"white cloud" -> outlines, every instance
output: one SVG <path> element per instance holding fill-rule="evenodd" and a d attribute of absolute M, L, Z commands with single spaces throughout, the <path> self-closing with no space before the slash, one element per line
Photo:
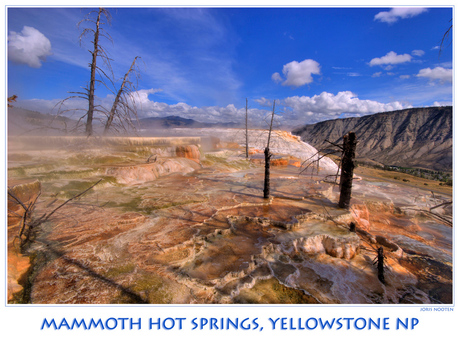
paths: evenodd
<path fill-rule="evenodd" d="M 412 55 L 421 57 L 422 56 L 426 53 L 422 50 L 413 50 L 412 53 Z"/>
<path fill-rule="evenodd" d="M 388 111 L 399 110 L 405 108 L 399 101 L 388 103 L 382 103 L 375 101 L 359 99 L 356 95 L 349 91 L 343 91 L 335 94 L 325 92 L 311 97 L 305 96 L 300 96 L 289 97 L 281 101 L 283 105 L 290 108 L 296 115 L 298 120 L 305 123 L 310 122 L 317 122 L 322 120 L 335 118 L 344 113 L 360 115 Z"/>
<path fill-rule="evenodd" d="M 8 60 L 20 64 L 26 64 L 31 67 L 36 68 L 41 67 L 41 62 L 46 60 L 47 56 L 51 55 L 51 44 L 48 38 L 36 29 L 28 26 L 24 26 L 22 31 L 19 33 L 12 31 L 9 33 L 8 40 Z"/>
<path fill-rule="evenodd" d="M 313 82 L 312 74 L 320 75 L 320 64 L 312 59 L 307 59 L 301 62 L 293 61 L 289 63 L 284 65 L 282 70 L 284 78 L 278 73 L 274 73 L 272 76 L 272 81 L 279 82 L 283 81 L 281 85 L 286 86 L 299 87 L 309 83 Z"/>
<path fill-rule="evenodd" d="M 139 90 L 134 93 L 132 93 L 132 98 L 134 98 L 136 102 L 139 102 L 141 106 L 142 105 L 149 103 L 150 103 L 150 100 L 148 98 L 148 97 L 150 94 L 154 94 L 163 91 L 162 89 L 147 89 L 145 90 Z"/>
<path fill-rule="evenodd" d="M 357 116 L 380 112 L 398 110 L 407 107 L 397 101 L 389 103 L 383 103 L 375 101 L 359 99 L 356 95 L 349 91 L 343 91 L 336 94 L 325 92 L 311 97 L 305 96 L 294 96 L 276 101 L 278 123 L 284 127 L 301 125 L 339 117 L 347 114 Z M 192 106 L 182 102 L 171 104 L 155 101 L 148 98 L 148 94 L 155 94 L 159 89 L 139 90 L 135 95 L 139 118 L 152 117 L 178 116 L 204 123 L 235 122 L 243 127 L 245 118 L 245 107 L 237 108 L 233 103 L 226 106 L 212 106 L 202 107 Z M 272 109 L 273 101 L 265 98 L 261 98 L 254 101 L 259 104 L 261 108 L 249 108 L 250 126 L 254 128 L 266 128 L 266 118 Z M 56 113 L 56 108 L 52 109 L 59 100 L 26 100 L 18 102 L 17 106 L 46 113 Z M 72 115 L 73 120 L 85 115 L 87 103 L 83 100 L 72 99 L 68 101 L 63 109 L 76 108 L 82 108 Z M 113 101 L 113 96 L 108 96 L 104 98 L 97 98 L 97 104 L 109 108 Z M 106 118 L 101 115 L 102 121 Z"/>
<path fill-rule="evenodd" d="M 411 62 L 412 56 L 408 54 L 399 55 L 393 51 L 391 51 L 384 56 L 379 58 L 373 58 L 368 65 L 373 66 L 379 65 L 398 64 L 407 62 Z"/>
<path fill-rule="evenodd" d="M 452 106 L 452 102 L 441 102 L 435 101 L 433 104 L 433 106 Z"/>
<path fill-rule="evenodd" d="M 267 107 L 271 107 L 273 103 L 273 100 L 268 99 L 264 97 L 259 98 L 261 99 L 255 99 L 254 101 L 258 103 L 260 106 Z"/>
<path fill-rule="evenodd" d="M 433 81 L 438 80 L 442 82 L 448 82 L 452 83 L 452 69 L 446 69 L 442 67 L 436 67 L 433 69 L 429 68 L 421 69 L 417 75 L 417 77 L 421 77 L 428 78 Z"/>
<path fill-rule="evenodd" d="M 400 75 L 399 78 L 402 79 L 409 79 L 410 77 L 410 75 Z"/>
<path fill-rule="evenodd" d="M 376 72 L 371 76 L 375 78 L 376 77 L 380 77 L 382 74 L 382 72 Z"/>
<path fill-rule="evenodd" d="M 296 126 L 313 123 L 325 120 L 343 117 L 359 116 L 381 112 L 398 110 L 410 107 L 398 101 L 387 103 L 383 103 L 376 101 L 359 99 L 355 94 L 350 91 L 343 91 L 336 94 L 325 92 L 311 97 L 307 96 L 294 96 L 285 98 L 277 101 L 277 107 L 282 112 L 280 121 L 283 125 L 290 126 Z M 255 102 L 268 108 L 274 102 L 262 97 Z"/>
<path fill-rule="evenodd" d="M 394 23 L 400 19 L 404 19 L 413 17 L 427 11 L 427 8 L 417 7 L 397 7 L 392 9 L 389 11 L 382 11 L 375 15 L 374 20 L 385 22 L 390 24 Z"/>
<path fill-rule="evenodd" d="M 148 99 L 148 94 L 153 94 L 162 90 L 158 89 L 150 89 L 137 91 L 137 95 L 132 96 L 137 100 L 138 96 L 141 105 L 137 105 L 139 118 L 152 117 L 157 117 L 178 116 L 200 122 L 207 123 L 234 122 L 243 124 L 245 116 L 245 108 L 236 108 L 234 104 L 230 104 L 226 106 L 206 106 L 202 107 L 192 106 L 183 102 L 179 102 L 175 104 L 169 104 Z M 260 123 L 266 115 L 269 110 L 264 110 L 252 108 L 248 109 L 250 121 Z M 104 103 L 108 104 L 108 100 L 104 99 Z"/>
<path fill-rule="evenodd" d="M 277 72 L 276 72 L 271 76 L 273 77 L 271 77 L 274 82 L 279 83 L 283 81 L 283 79 L 279 73 Z"/>

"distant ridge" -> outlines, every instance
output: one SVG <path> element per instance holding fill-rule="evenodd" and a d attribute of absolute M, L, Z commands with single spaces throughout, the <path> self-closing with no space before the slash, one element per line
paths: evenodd
<path fill-rule="evenodd" d="M 196 121 L 192 119 L 188 119 L 177 116 L 169 116 L 165 117 L 154 117 L 144 118 L 139 120 L 140 124 L 143 129 L 173 128 L 183 127 L 190 128 L 196 128 L 219 127 L 239 127 L 236 123 L 231 122 L 223 123 L 205 123 Z"/>
<path fill-rule="evenodd" d="M 50 133 L 59 135 L 64 134 L 65 129 L 76 125 L 76 121 L 64 116 L 57 116 L 24 109 L 19 107 L 14 106 L 8 108 L 8 117 L 7 115 L 8 123 L 8 134 L 22 134 L 45 135 L 50 134 Z"/>
<path fill-rule="evenodd" d="M 452 145 L 453 141 L 452 106 L 440 107 L 414 108 L 389 112 L 385 112 L 367 116 L 325 121 L 295 129 L 292 133 L 301 137 L 301 139 L 319 149 L 331 147 L 325 140 L 335 143 L 341 143 L 342 136 L 351 130 L 357 133 L 358 143 L 356 152 L 358 160 L 372 160 L 385 165 L 391 165 L 403 167 L 424 168 L 435 170 L 452 171 Z"/>
<path fill-rule="evenodd" d="M 8 109 L 8 134 L 18 134 L 31 133 L 40 135 L 45 134 L 54 134 L 59 135 L 64 134 L 65 129 L 71 129 L 77 125 L 77 121 L 63 116 L 57 116 L 29 110 L 14 106 Z M 183 118 L 179 116 L 169 116 L 165 117 L 152 117 L 139 119 L 139 122 L 134 122 L 135 126 L 143 130 L 149 130 L 175 128 L 201 128 L 218 127 L 229 128 L 240 127 L 241 125 L 233 122 L 219 123 L 204 123 L 189 119 Z M 100 121 L 94 121 L 94 130 L 102 132 L 103 126 Z"/>

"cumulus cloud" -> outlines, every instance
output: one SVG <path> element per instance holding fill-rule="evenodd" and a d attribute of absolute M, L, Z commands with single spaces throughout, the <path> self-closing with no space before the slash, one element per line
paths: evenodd
<path fill-rule="evenodd" d="M 262 97 L 258 99 L 253 100 L 261 106 L 266 107 L 271 107 L 273 104 L 273 100 L 268 99 L 264 97 Z"/>
<path fill-rule="evenodd" d="M 282 70 L 283 76 L 276 72 L 272 76 L 272 80 L 278 83 L 281 82 L 283 86 L 299 87 L 309 83 L 313 82 L 312 74 L 320 75 L 320 64 L 312 59 L 307 59 L 301 62 L 293 61 L 284 65 Z"/>
<path fill-rule="evenodd" d="M 325 92 L 311 97 L 305 96 L 295 96 L 282 99 L 276 101 L 278 124 L 284 127 L 291 127 L 339 117 L 352 116 L 358 116 L 380 112 L 404 109 L 404 105 L 399 102 L 383 103 L 375 101 L 359 99 L 355 94 L 349 91 L 343 91 L 336 94 Z M 132 95 L 137 99 L 138 118 L 177 116 L 205 123 L 214 123 L 235 122 L 243 127 L 245 119 L 245 107 L 239 108 L 233 104 L 225 106 L 217 106 L 197 107 L 181 102 L 174 104 L 163 103 L 148 98 L 148 94 L 155 94 L 160 89 L 151 89 L 147 90 L 141 90 Z M 266 120 L 272 110 L 273 100 L 262 98 L 254 101 L 261 107 L 249 108 L 248 113 L 251 128 L 266 128 Z M 58 100 L 27 100 L 17 104 L 21 107 L 46 113 L 52 113 Z M 64 114 L 78 120 L 85 112 L 87 104 L 84 100 L 73 99 L 68 101 L 63 109 L 84 108 L 74 113 L 69 112 Z M 105 98 L 96 98 L 97 104 L 109 108 L 113 100 L 110 95 Z"/>
<path fill-rule="evenodd" d="M 421 57 L 422 56 L 426 53 L 422 50 L 413 50 L 412 53 L 412 55 Z"/>
<path fill-rule="evenodd" d="M 273 76 L 271 77 L 274 82 L 279 83 L 283 81 L 283 79 L 279 73 L 277 72 L 271 75 Z"/>
<path fill-rule="evenodd" d="M 297 96 L 289 97 L 281 101 L 284 106 L 288 107 L 297 114 L 299 120 L 311 122 L 317 122 L 322 120 L 335 118 L 342 114 L 351 114 L 360 115 L 388 111 L 399 110 L 405 108 L 400 102 L 382 103 L 370 100 L 361 100 L 353 93 L 349 91 L 338 92 L 336 95 L 326 92 L 311 97 L 305 96 Z"/>
<path fill-rule="evenodd" d="M 382 74 L 382 72 L 376 72 L 371 76 L 375 78 L 376 77 L 380 77 Z"/>
<path fill-rule="evenodd" d="M 154 94 L 163 91 L 162 89 L 142 89 L 144 90 L 139 90 L 135 92 L 131 93 L 131 98 L 135 98 L 133 99 L 142 106 L 143 105 L 147 103 L 150 103 L 150 101 L 148 97 L 151 93 L 152 95 Z"/>
<path fill-rule="evenodd" d="M 199 122 L 208 123 L 217 123 L 234 122 L 243 124 L 245 117 L 245 108 L 237 108 L 233 103 L 226 106 L 205 106 L 201 107 L 193 106 L 183 102 L 179 102 L 174 104 L 169 104 L 149 99 L 148 95 L 161 91 L 161 89 L 150 89 L 148 90 L 139 90 L 132 96 L 137 102 L 138 114 L 139 118 L 156 117 L 179 116 L 183 118 L 192 119 Z M 251 122 L 260 124 L 263 120 L 269 110 L 250 108 L 248 111 L 248 115 Z M 102 99 L 102 103 L 111 102 L 106 99 Z"/>
<path fill-rule="evenodd" d="M 47 56 L 51 55 L 51 44 L 48 38 L 35 28 L 27 26 L 24 26 L 22 31 L 19 33 L 11 31 L 8 36 L 8 60 L 20 64 L 25 64 L 36 69 L 42 66 L 41 62 L 45 61 Z"/>
<path fill-rule="evenodd" d="M 369 63 L 370 66 L 383 65 L 391 65 L 403 63 L 407 62 L 411 62 L 412 56 L 408 54 L 399 55 L 393 51 L 388 52 L 385 56 L 378 58 L 373 58 Z"/>
<path fill-rule="evenodd" d="M 399 78 L 402 79 L 409 79 L 410 77 L 410 75 L 400 75 Z"/>
<path fill-rule="evenodd" d="M 452 69 L 446 69 L 442 67 L 436 67 L 433 69 L 429 68 L 421 69 L 417 75 L 417 77 L 421 77 L 428 78 L 433 81 L 434 81 L 438 80 L 442 82 L 448 82 L 452 83 Z"/>
<path fill-rule="evenodd" d="M 374 20 L 384 22 L 390 24 L 394 23 L 400 19 L 404 19 L 413 17 L 418 15 L 427 11 L 427 8 L 417 7 L 407 7 L 409 8 L 401 7 L 392 8 L 390 11 L 382 11 L 375 15 Z"/>

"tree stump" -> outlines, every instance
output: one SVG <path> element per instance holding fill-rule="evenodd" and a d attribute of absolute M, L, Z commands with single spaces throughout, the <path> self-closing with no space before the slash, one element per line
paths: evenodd
<path fill-rule="evenodd" d="M 379 247 L 377 251 L 377 259 L 375 262 L 377 265 L 378 277 L 379 281 L 383 284 L 387 284 L 385 283 L 384 270 L 385 265 L 384 261 L 386 257 L 384 256 L 384 252 L 383 247 Z"/>

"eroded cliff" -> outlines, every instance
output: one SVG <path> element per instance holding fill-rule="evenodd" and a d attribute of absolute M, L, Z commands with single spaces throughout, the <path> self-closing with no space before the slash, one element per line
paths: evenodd
<path fill-rule="evenodd" d="M 356 154 L 360 160 L 370 159 L 388 166 L 393 165 L 404 167 L 418 167 L 446 171 L 452 171 L 452 107 L 429 107 L 425 108 L 416 108 L 375 114 L 366 116 L 325 121 L 299 128 L 292 132 L 296 135 L 301 136 L 302 140 L 319 149 L 332 147 L 326 140 L 335 143 L 340 143 L 344 134 L 353 131 L 357 134 L 358 142 Z"/>

